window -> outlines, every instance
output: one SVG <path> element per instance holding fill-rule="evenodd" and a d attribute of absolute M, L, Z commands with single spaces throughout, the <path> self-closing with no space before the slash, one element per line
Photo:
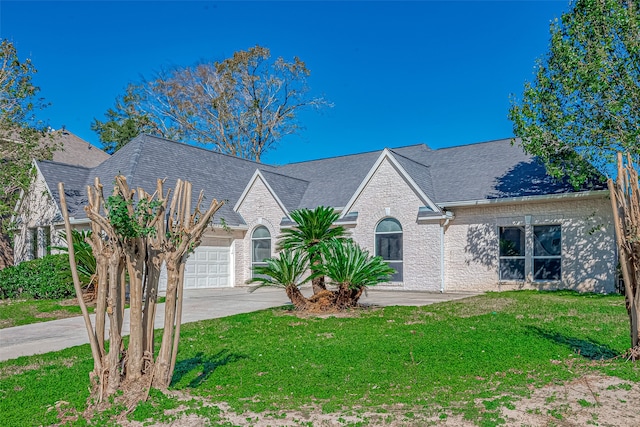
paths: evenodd
<path fill-rule="evenodd" d="M 500 253 L 500 264 L 499 268 L 500 280 L 525 280 L 525 231 L 524 227 L 500 227 L 499 249 Z"/>
<path fill-rule="evenodd" d="M 47 226 L 42 228 L 42 233 L 43 233 L 42 237 L 43 247 L 43 255 L 50 255 L 51 253 L 51 227 Z"/>
<path fill-rule="evenodd" d="M 376 256 L 381 256 L 390 266 L 396 270 L 396 273 L 391 276 L 391 281 L 403 281 L 403 248 L 402 227 L 396 219 L 388 218 L 381 221 L 376 228 L 375 235 L 375 252 Z"/>
<path fill-rule="evenodd" d="M 533 227 L 534 246 L 533 253 L 533 280 L 561 280 L 561 225 L 542 225 Z"/>
<path fill-rule="evenodd" d="M 562 279 L 561 270 L 561 225 L 537 225 L 530 227 L 516 226 L 499 228 L 499 279 L 505 281 L 524 281 L 529 273 L 534 281 L 557 281 Z M 527 232 L 532 234 L 533 245 L 526 243 Z"/>
<path fill-rule="evenodd" d="M 252 271 L 254 266 L 266 266 L 265 259 L 271 257 L 271 236 L 269 231 L 265 226 L 260 226 L 253 231 L 252 238 Z"/>
<path fill-rule="evenodd" d="M 38 258 L 38 229 L 36 228 L 29 228 L 29 240 L 30 248 L 29 259 L 34 259 Z"/>

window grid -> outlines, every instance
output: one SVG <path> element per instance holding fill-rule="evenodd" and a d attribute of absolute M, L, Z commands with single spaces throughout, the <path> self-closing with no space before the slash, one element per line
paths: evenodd
<path fill-rule="evenodd" d="M 525 281 L 527 273 L 532 273 L 533 282 L 558 281 L 562 279 L 562 229 L 560 224 L 548 224 L 544 225 L 535 225 L 530 227 L 518 226 L 511 226 L 499 227 L 499 281 Z M 527 243 L 527 233 L 531 233 L 532 244 Z"/>

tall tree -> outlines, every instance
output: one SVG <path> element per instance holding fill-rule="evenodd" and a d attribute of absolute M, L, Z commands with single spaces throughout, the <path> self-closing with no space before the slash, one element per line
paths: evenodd
<path fill-rule="evenodd" d="M 35 113 L 46 105 L 37 96 L 39 89 L 31 82 L 36 70 L 29 59 L 21 61 L 12 42 L 5 39 L 0 42 L 0 264 L 12 263 L 10 242 L 8 238 L 10 229 L 9 223 L 20 193 L 28 189 L 33 172 L 32 158 L 51 158 L 53 147 L 51 139 L 46 137 L 45 126 L 36 119 Z"/>
<path fill-rule="evenodd" d="M 105 114 L 106 120 L 102 121 L 95 119 L 91 125 L 91 129 L 98 133 L 101 142 L 105 151 L 111 154 L 120 149 L 132 139 L 142 133 L 154 134 L 168 138 L 179 138 L 181 135 L 177 133 L 177 129 L 164 127 L 162 122 L 157 122 L 153 120 L 149 112 L 144 110 L 144 103 L 138 86 L 131 84 L 127 88 L 124 95 L 119 96 L 116 100 L 115 106 L 107 110 Z"/>
<path fill-rule="evenodd" d="M 539 157 L 545 162 L 548 172 L 555 177 L 567 176 L 572 184 L 577 187 L 590 181 L 600 174 L 609 175 L 615 172 L 615 158 L 618 151 L 629 152 L 636 156 L 640 153 L 640 53 L 639 0 L 574 0 L 569 11 L 551 24 L 550 51 L 537 62 L 535 81 L 525 83 L 522 100 L 513 99 L 509 115 L 512 121 L 515 135 L 521 138 L 524 150 Z"/>
<path fill-rule="evenodd" d="M 612 203 L 620 263 L 624 279 L 626 304 L 630 322 L 631 340 L 630 359 L 640 359 L 640 252 L 637 244 L 640 203 L 637 176 L 633 164 L 637 165 L 640 155 L 640 0 L 575 0 L 571 5 L 571 9 L 551 25 L 550 52 L 538 62 L 536 77 L 534 83 L 526 83 L 522 101 L 513 100 L 509 116 L 513 121 L 515 135 L 520 137 L 525 151 L 538 156 L 545 162 L 549 174 L 560 178 L 566 176 L 576 188 L 603 175 L 609 176 L 608 182 Z M 627 166 L 623 167 L 622 152 L 627 152 Z M 611 178 L 617 174 L 616 182 Z"/>
<path fill-rule="evenodd" d="M 264 153 L 273 148 L 282 137 L 298 132 L 301 127 L 296 119 L 299 111 L 306 108 L 315 108 L 328 104 L 321 98 L 309 97 L 306 80 L 310 73 L 305 63 L 295 56 L 291 62 L 279 57 L 272 61 L 269 49 L 259 46 L 255 46 L 245 51 L 238 51 L 231 57 L 219 62 L 203 63 L 190 67 L 179 67 L 158 72 L 153 78 L 128 87 L 126 95 L 118 99 L 115 108 L 108 111 L 104 122 L 95 119 L 93 127 L 107 147 L 119 148 L 130 135 L 131 131 L 151 133 L 188 142 L 196 142 L 217 151 L 248 159 L 259 161 Z"/>

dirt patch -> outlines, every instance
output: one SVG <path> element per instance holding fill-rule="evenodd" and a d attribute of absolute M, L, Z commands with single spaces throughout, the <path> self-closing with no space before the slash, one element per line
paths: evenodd
<path fill-rule="evenodd" d="M 640 387 L 638 383 L 626 381 L 617 378 L 598 375 L 588 375 L 562 385 L 550 385 L 533 391 L 531 397 L 514 403 L 515 409 L 502 408 L 502 413 L 507 421 L 507 425 L 522 426 L 528 425 L 543 426 L 582 426 L 593 425 L 607 427 L 637 427 L 640 422 Z"/>
<path fill-rule="evenodd" d="M 589 426 L 614 427 L 636 427 L 640 418 L 640 387 L 637 383 L 600 375 L 587 375 L 566 384 L 548 386 L 532 390 L 530 397 L 523 399 L 513 399 L 503 396 L 504 405 L 489 411 L 484 400 L 478 399 L 474 402 L 481 417 L 490 412 L 490 418 L 503 425 L 518 427 L 532 426 L 559 427 Z M 294 427 L 302 426 L 333 427 L 350 425 L 401 427 L 435 426 L 454 427 L 470 427 L 480 425 L 486 417 L 471 421 L 437 407 L 425 408 L 399 404 L 381 408 L 375 412 L 354 408 L 349 412 L 328 414 L 322 412 L 321 406 L 306 406 L 294 411 L 280 411 L 260 413 L 248 412 L 236 413 L 224 402 L 212 402 L 204 397 L 194 396 L 182 391 L 170 391 L 168 395 L 186 403 L 164 413 L 172 420 L 151 424 L 158 427 L 196 427 L 216 425 L 229 425 L 263 427 L 271 426 Z M 217 421 L 192 413 L 202 407 L 216 407 L 221 411 Z M 150 424 L 136 421 L 121 420 L 119 424 L 126 427 L 140 427 Z M 493 398 L 488 401 L 495 401 L 501 398 Z"/>

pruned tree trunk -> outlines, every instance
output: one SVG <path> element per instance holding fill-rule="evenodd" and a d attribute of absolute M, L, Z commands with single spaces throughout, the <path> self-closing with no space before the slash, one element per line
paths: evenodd
<path fill-rule="evenodd" d="M 199 209 L 204 196 L 201 192 L 194 213 L 191 212 L 191 184 L 178 180 L 168 214 L 167 205 L 170 192 L 163 193 L 163 181 L 158 180 L 156 191 L 152 196 L 140 188 L 135 192 L 130 190 L 124 176 L 117 176 L 113 195 L 105 202 L 103 188 L 98 179 L 88 189 L 88 203 L 85 210 L 92 224 L 92 236 L 89 242 L 94 252 L 99 280 L 97 295 L 95 329 L 86 311 L 76 270 L 69 222 L 62 182 L 59 187 L 67 231 L 70 258 L 76 291 L 90 339 L 94 361 L 94 369 L 91 374 L 93 388 L 89 401 L 99 403 L 120 390 L 124 391 L 119 400 L 131 409 L 140 400 L 145 398 L 152 383 L 157 387 L 165 388 L 170 384 L 178 349 L 182 309 L 182 293 L 184 278 L 184 267 L 189 254 L 200 244 L 201 238 L 214 214 L 224 204 L 214 199 L 205 213 Z M 163 337 L 159 356 L 154 361 L 154 324 L 160 269 L 163 262 L 167 265 L 168 278 Z M 127 277 L 129 286 L 130 316 L 130 338 L 126 349 L 122 337 L 127 284 Z M 108 350 L 104 339 L 107 315 L 109 322 L 109 341 Z"/>
<path fill-rule="evenodd" d="M 627 161 L 625 166 L 622 153 L 618 153 L 618 175 L 615 184 L 612 179 L 608 179 L 608 184 L 613 211 L 616 235 L 621 271 L 625 287 L 625 300 L 630 323 L 631 348 L 628 355 L 629 359 L 636 360 L 640 359 L 640 333 L 639 326 L 640 316 L 640 191 L 637 171 L 634 167 L 631 156 L 627 155 Z"/>

